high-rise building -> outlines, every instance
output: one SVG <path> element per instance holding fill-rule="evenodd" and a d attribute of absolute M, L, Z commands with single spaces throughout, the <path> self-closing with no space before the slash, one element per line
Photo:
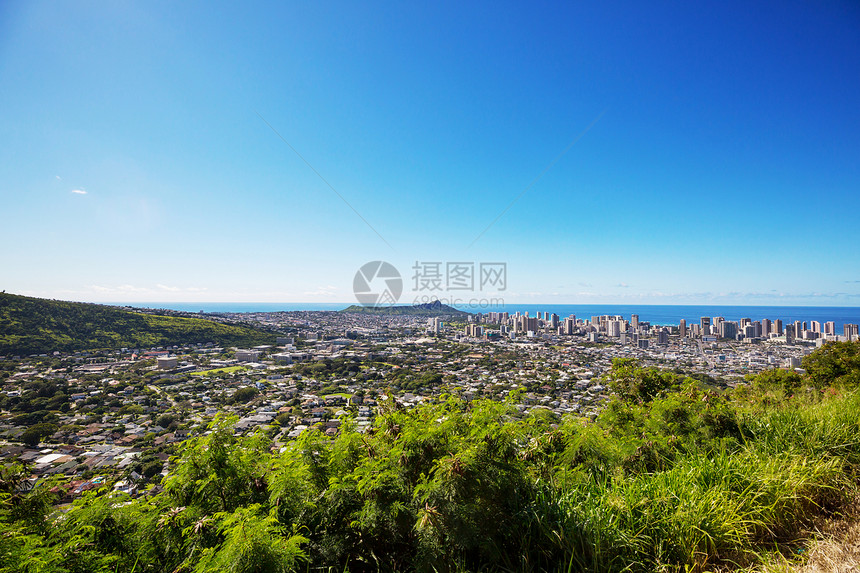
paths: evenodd
<path fill-rule="evenodd" d="M 719 334 L 721 338 L 736 339 L 738 330 L 738 323 L 733 321 L 721 321 L 719 324 L 720 334 Z"/>
<path fill-rule="evenodd" d="M 685 319 L 680 319 L 679 326 L 679 334 L 681 338 L 687 337 L 686 336 L 687 332 L 686 321 Z"/>
<path fill-rule="evenodd" d="M 631 323 L 634 330 L 637 330 L 639 325 L 639 315 L 637 314 L 632 314 L 631 317 Z"/>
<path fill-rule="evenodd" d="M 781 319 L 775 319 L 772 324 L 771 332 L 774 332 L 777 336 L 781 336 L 783 333 L 783 324 Z"/>
<path fill-rule="evenodd" d="M 753 337 L 760 337 L 765 336 L 763 328 L 763 321 L 754 321 L 751 325 L 754 329 Z"/>
<path fill-rule="evenodd" d="M 761 322 L 761 337 L 767 338 L 771 332 L 771 323 L 770 319 L 764 318 Z"/>
<path fill-rule="evenodd" d="M 818 321 L 811 321 L 810 326 L 812 331 L 818 333 L 822 332 L 821 331 L 821 323 Z"/>
<path fill-rule="evenodd" d="M 835 335 L 835 322 L 831 321 L 829 321 L 824 323 L 824 334 L 827 335 Z"/>
<path fill-rule="evenodd" d="M 564 319 L 564 334 L 571 335 L 575 334 L 576 330 L 576 322 L 574 318 L 569 318 Z"/>
<path fill-rule="evenodd" d="M 710 334 L 711 317 L 701 317 L 700 320 L 701 335 L 704 336 Z"/>
<path fill-rule="evenodd" d="M 666 328 L 662 328 L 658 333 L 657 338 L 658 338 L 657 343 L 661 345 L 665 345 L 669 343 L 669 333 Z"/>
<path fill-rule="evenodd" d="M 849 324 L 845 323 L 843 327 L 844 336 L 848 338 L 849 341 L 856 340 L 858 339 L 858 324 Z"/>

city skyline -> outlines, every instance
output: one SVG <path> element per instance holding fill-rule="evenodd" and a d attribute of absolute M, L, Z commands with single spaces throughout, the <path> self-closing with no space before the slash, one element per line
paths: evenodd
<path fill-rule="evenodd" d="M 565 316 L 549 311 L 537 311 L 535 316 L 530 316 L 530 311 L 502 312 L 490 311 L 485 313 L 477 313 L 474 317 L 474 324 L 467 325 L 466 332 L 476 336 L 474 326 L 481 323 L 501 325 L 501 334 L 514 334 L 532 331 L 531 337 L 540 330 L 557 330 L 557 335 L 570 335 L 581 333 L 583 328 L 591 327 L 590 332 L 616 338 L 635 333 L 656 334 L 669 333 L 669 329 L 680 337 L 724 339 L 748 339 L 763 340 L 779 338 L 786 342 L 799 341 L 816 341 L 820 345 L 826 341 L 857 341 L 859 325 L 854 323 L 839 324 L 841 332 L 835 320 L 789 320 L 747 317 L 735 319 L 718 316 L 701 316 L 697 324 L 694 320 L 689 326 L 684 318 L 674 323 L 653 323 L 649 320 L 640 320 L 640 314 L 631 313 L 628 320 L 623 314 L 608 314 L 584 316 L 569 315 Z M 432 319 L 434 333 L 439 331 L 438 318 Z M 669 341 L 661 336 L 661 343 Z"/>
<path fill-rule="evenodd" d="M 114 5 L 32 2 L 0 6 L 0 128 L 7 135 L 0 144 L 3 211 L 0 290 L 32 296 L 96 302 L 353 302 L 353 275 L 367 261 L 389 261 L 399 270 L 408 289 L 415 261 L 506 262 L 507 288 L 483 293 L 511 304 L 682 304 L 859 306 L 860 253 L 852 233 L 860 203 L 860 78 L 860 7 L 847 1 L 822 5 L 732 2 L 706 8 L 662 2 L 647 7 L 627 1 L 588 6 L 494 4 L 414 6 L 354 6 L 343 2 L 269 7 L 137 2 Z"/>

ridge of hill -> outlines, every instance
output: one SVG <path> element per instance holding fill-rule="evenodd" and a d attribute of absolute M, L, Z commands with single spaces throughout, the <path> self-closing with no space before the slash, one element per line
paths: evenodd
<path fill-rule="evenodd" d="M 0 355 L 15 354 L 34 354 L 58 351 L 64 352 L 78 350 L 148 347 L 210 342 L 220 345 L 247 346 L 274 342 L 275 335 L 248 325 L 226 324 L 200 318 L 193 318 L 138 312 L 115 306 L 43 299 L 0 292 Z"/>
<path fill-rule="evenodd" d="M 343 313 L 356 313 L 391 316 L 455 316 L 462 317 L 472 314 L 442 303 L 437 300 L 432 302 L 407 306 L 372 306 L 352 305 L 347 308 L 339 311 Z"/>

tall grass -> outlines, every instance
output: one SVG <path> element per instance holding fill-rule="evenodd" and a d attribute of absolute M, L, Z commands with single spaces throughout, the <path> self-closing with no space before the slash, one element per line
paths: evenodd
<path fill-rule="evenodd" d="M 847 393 L 818 402 L 795 404 L 767 411 L 747 412 L 741 417 L 745 438 L 734 450 L 697 451 L 678 458 L 669 470 L 631 475 L 618 470 L 604 480 L 582 471 L 577 480 L 568 474 L 561 487 L 542 489 L 536 500 L 534 537 L 553 545 L 558 571 L 658 571 L 703 570 L 716 563 L 749 562 L 764 547 L 790 538 L 813 517 L 830 508 L 838 507 L 853 484 L 849 477 L 860 455 L 860 394 Z"/>
<path fill-rule="evenodd" d="M 684 565 L 699 569 L 714 561 L 740 559 L 752 554 L 757 544 L 779 539 L 788 534 L 821 506 L 822 502 L 839 496 L 843 482 L 842 462 L 836 458 L 812 460 L 796 455 L 773 457 L 751 449 L 738 454 L 698 455 L 682 461 L 667 471 L 630 478 L 620 475 L 608 481 L 585 479 L 566 491 L 546 489 L 538 498 L 538 536 L 553 544 L 563 558 L 557 565 L 559 570 L 588 571 L 645 571 L 676 570 Z"/>
<path fill-rule="evenodd" d="M 775 455 L 792 452 L 811 457 L 840 457 L 853 466 L 860 464 L 860 392 L 829 389 L 827 393 L 831 395 L 821 400 L 811 400 L 807 398 L 795 398 L 776 408 L 765 411 L 750 410 L 741 413 L 742 425 L 747 442 L 762 451 Z"/>

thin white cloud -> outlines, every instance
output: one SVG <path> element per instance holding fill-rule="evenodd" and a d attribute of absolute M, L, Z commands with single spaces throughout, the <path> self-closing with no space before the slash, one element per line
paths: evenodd
<path fill-rule="evenodd" d="M 91 285 L 90 288 L 94 291 L 99 293 L 110 294 L 137 293 L 141 293 L 150 292 L 150 289 L 143 287 L 138 287 L 133 285 L 126 284 L 115 286 Z"/>
<path fill-rule="evenodd" d="M 62 178 L 58 175 L 57 175 L 54 177 L 58 180 L 62 180 Z"/>
<path fill-rule="evenodd" d="M 331 285 L 327 285 L 325 286 L 320 286 L 314 291 L 305 291 L 302 293 L 306 296 L 323 297 L 329 297 L 340 296 L 335 292 L 341 289 Z"/>
<path fill-rule="evenodd" d="M 76 194 L 82 195 L 86 195 L 87 193 L 87 191 L 83 189 L 75 189 L 71 191 L 71 193 Z"/>
<path fill-rule="evenodd" d="M 151 290 L 144 287 L 139 287 L 132 285 L 126 284 L 124 285 L 119 285 L 117 288 L 118 291 L 123 292 L 130 292 L 134 293 L 147 292 Z"/>
<path fill-rule="evenodd" d="M 156 286 L 160 289 L 166 291 L 173 292 L 177 292 L 181 290 L 179 287 L 173 287 L 161 284 L 157 284 Z"/>

